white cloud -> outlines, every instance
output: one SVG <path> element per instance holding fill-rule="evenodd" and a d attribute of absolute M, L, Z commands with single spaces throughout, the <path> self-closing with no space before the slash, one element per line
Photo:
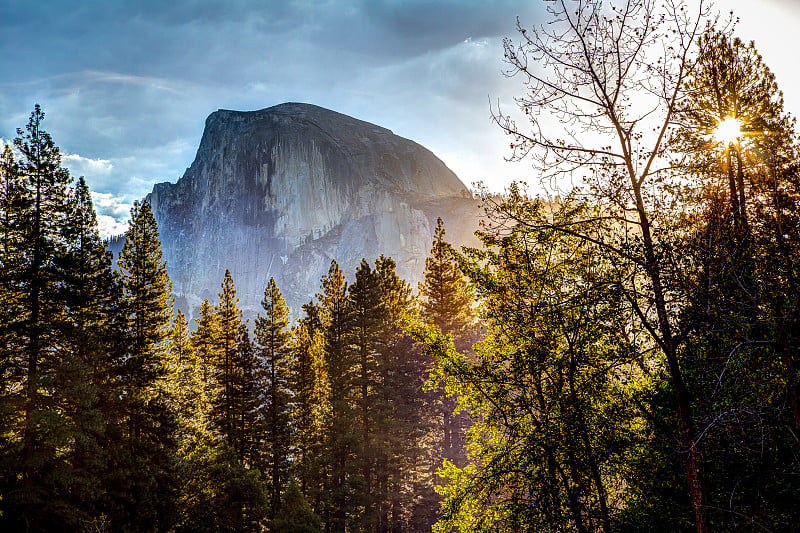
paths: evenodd
<path fill-rule="evenodd" d="M 110 216 L 106 215 L 98 215 L 97 217 L 99 233 L 101 237 L 106 238 L 124 234 L 128 228 L 128 221 L 121 222 Z"/>
<path fill-rule="evenodd" d="M 84 157 L 78 154 L 62 154 L 62 162 L 70 171 L 74 175 L 86 175 L 109 174 L 113 169 L 112 161 L 101 159 L 95 159 Z"/>
<path fill-rule="evenodd" d="M 122 197 L 115 196 L 110 193 L 92 192 L 92 199 L 96 210 L 105 214 L 112 214 L 117 217 L 126 217 L 132 205 L 124 200 Z"/>
<path fill-rule="evenodd" d="M 115 196 L 110 193 L 91 192 L 91 193 L 97 216 L 100 235 L 106 237 L 122 234 L 127 230 L 131 205 L 122 197 Z"/>
<path fill-rule="evenodd" d="M 463 44 L 481 48 L 488 46 L 489 43 L 487 39 L 484 39 L 476 41 L 471 38 L 473 37 L 469 37 L 463 41 Z"/>

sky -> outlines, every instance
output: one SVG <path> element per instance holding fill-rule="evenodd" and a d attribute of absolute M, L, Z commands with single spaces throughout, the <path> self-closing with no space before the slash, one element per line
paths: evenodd
<path fill-rule="evenodd" d="M 481 181 L 497 192 L 514 180 L 530 179 L 533 171 L 529 162 L 507 163 L 508 139 L 490 120 L 490 103 L 513 109 L 513 97 L 523 92 L 520 80 L 503 76 L 503 37 L 517 38 L 516 17 L 527 27 L 547 21 L 543 2 L 535 0 L 352 0 L 250 0 L 104 0 L 60 1 L 0 0 L 0 140 L 10 141 L 26 122 L 35 103 L 40 103 L 46 114 L 44 125 L 62 151 L 64 163 L 75 177 L 84 175 L 93 195 L 103 235 L 122 233 L 132 201 L 145 197 L 155 182 L 177 181 L 193 160 L 207 115 L 218 109 L 257 110 L 288 101 L 313 103 L 386 127 L 429 148 L 467 184 Z M 787 110 L 800 117 L 800 75 L 792 45 L 800 26 L 800 0 L 718 0 L 715 7 L 724 13 L 732 9 L 739 18 L 737 36 L 754 41 L 784 91 Z"/>

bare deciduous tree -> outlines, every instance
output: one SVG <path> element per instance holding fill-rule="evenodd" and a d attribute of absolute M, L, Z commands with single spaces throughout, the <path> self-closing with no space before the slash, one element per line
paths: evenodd
<path fill-rule="evenodd" d="M 596 222 L 605 225 L 605 232 L 583 233 L 581 224 L 547 224 L 547 229 L 553 229 L 589 240 L 608 252 L 627 274 L 623 293 L 640 324 L 647 331 L 653 344 L 663 353 L 674 390 L 677 415 L 681 425 L 680 440 L 698 533 L 709 532 L 706 493 L 699 464 L 698 441 L 700 436 L 680 363 L 681 332 L 676 330 L 678 304 L 670 291 L 670 271 L 674 268 L 664 236 L 670 210 L 666 208 L 674 201 L 667 140 L 701 34 L 710 25 L 709 7 L 704 1 L 691 8 L 682 0 L 635 0 L 606 4 L 590 0 L 554 0 L 548 8 L 552 18 L 549 24 L 528 30 L 518 23 L 521 41 L 505 40 L 505 60 L 510 67 L 508 75 L 521 77 L 527 92 L 516 102 L 531 124 L 524 132 L 512 117 L 497 110 L 492 113 L 496 123 L 511 136 L 512 160 L 530 159 L 557 193 L 563 192 L 570 177 L 582 181 L 581 193 L 596 206 Z"/>

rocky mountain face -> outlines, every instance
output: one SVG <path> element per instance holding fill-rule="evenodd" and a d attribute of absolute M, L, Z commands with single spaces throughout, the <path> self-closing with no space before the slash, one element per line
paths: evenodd
<path fill-rule="evenodd" d="M 458 177 L 427 149 L 384 128 L 309 104 L 288 103 L 253 112 L 220 110 L 209 115 L 196 158 L 177 183 L 158 183 L 148 197 L 158 222 L 164 254 L 178 304 L 185 312 L 196 313 L 204 297 L 215 301 L 225 269 L 231 269 L 242 308 L 251 313 L 260 309 L 264 286 L 273 275 L 291 307 L 297 309 L 318 291 L 320 277 L 328 271 L 331 259 L 336 259 L 350 279 L 363 256 L 371 262 L 382 253 L 393 257 L 398 265 L 398 273 L 415 287 L 422 274 L 438 215 L 444 219 L 449 241 L 457 245 L 473 241 L 481 209 Z"/>

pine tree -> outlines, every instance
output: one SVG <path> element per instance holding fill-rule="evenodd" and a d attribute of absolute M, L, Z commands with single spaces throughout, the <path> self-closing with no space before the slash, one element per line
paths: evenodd
<path fill-rule="evenodd" d="M 191 448 L 182 461 L 181 493 L 178 502 L 179 516 L 171 530 L 189 533 L 200 531 L 265 531 L 264 520 L 268 503 L 268 494 L 257 470 L 247 468 L 223 438 L 215 438 Z"/>
<path fill-rule="evenodd" d="M 428 466 L 431 462 L 433 451 L 427 441 L 433 427 L 433 418 L 430 412 L 430 397 L 422 392 L 427 367 L 420 352 L 403 330 L 405 320 L 415 315 L 416 307 L 408 283 L 397 276 L 395 261 L 382 255 L 375 263 L 374 273 L 378 281 L 381 297 L 379 316 L 381 328 L 377 336 L 377 370 L 379 382 L 375 404 L 376 430 L 376 447 L 379 451 L 376 468 L 378 531 L 418 530 L 429 529 L 434 520 L 438 503 L 433 493 L 434 479 Z"/>
<path fill-rule="evenodd" d="M 122 372 L 128 421 L 128 457 L 124 466 L 128 469 L 124 474 L 126 486 L 122 489 L 128 498 L 125 506 L 123 522 L 147 529 L 154 529 L 168 520 L 174 495 L 173 457 L 176 445 L 175 419 L 163 390 L 162 380 L 166 375 L 168 355 L 167 347 L 171 318 L 171 285 L 162 255 L 156 221 L 147 202 L 135 202 L 131 212 L 130 226 L 118 262 L 122 282 L 127 323 L 126 340 L 128 344 L 128 354 Z"/>
<path fill-rule="evenodd" d="M 317 295 L 324 320 L 324 341 L 326 368 L 330 389 L 330 416 L 327 422 L 325 448 L 324 452 L 328 477 L 325 489 L 323 516 L 331 532 L 345 531 L 356 514 L 357 506 L 355 499 L 358 472 L 355 457 L 359 442 L 353 403 L 356 366 L 350 343 L 352 336 L 352 312 L 347 295 L 347 283 L 341 270 L 336 262 L 332 260 L 329 273 L 321 279 L 322 293 Z"/>
<path fill-rule="evenodd" d="M 217 311 L 219 331 L 218 343 L 219 349 L 218 358 L 215 362 L 214 377 L 217 388 L 217 394 L 213 401 L 214 407 L 213 419 L 216 425 L 229 444 L 233 449 L 238 450 L 240 437 L 237 430 L 236 416 L 238 412 L 237 403 L 240 370 L 237 366 L 237 356 L 239 332 L 239 328 L 242 323 L 242 315 L 239 309 L 233 280 L 230 272 L 226 270 L 221 286 L 222 291 L 219 295 L 220 300 L 217 306 Z"/>
<path fill-rule="evenodd" d="M 39 529 L 81 528 L 114 511 L 115 503 L 108 497 L 113 488 L 114 461 L 118 459 L 115 433 L 119 425 L 119 368 L 123 355 L 117 333 L 120 325 L 120 287 L 111 267 L 111 259 L 98 235 L 96 218 L 87 186 L 81 177 L 73 190 L 67 170 L 60 168 L 60 154 L 49 135 L 40 128 L 44 115 L 36 105 L 26 129 L 14 143 L 22 157 L 18 165 L 7 146 L 0 162 L 0 299 L 2 310 L 0 320 L 0 365 L 3 387 L 0 391 L 0 430 L 3 436 L 0 451 L 0 491 L 6 496 L 0 505 L 8 505 L 6 512 L 0 511 L 6 526 Z"/>
<path fill-rule="evenodd" d="M 118 324 L 121 292 L 117 279 L 112 269 L 111 255 L 99 237 L 96 218 L 89 191 L 83 179 L 79 178 L 77 185 L 70 196 L 68 224 L 61 228 L 66 247 L 64 255 L 53 263 L 60 276 L 59 292 L 64 305 L 63 319 L 49 325 L 61 339 L 56 355 L 58 359 L 51 385 L 64 421 L 64 428 L 70 436 L 68 464 L 64 465 L 65 475 L 56 479 L 63 486 L 59 513 L 65 522 L 77 526 L 99 518 L 105 507 L 104 500 L 114 448 L 109 442 L 119 421 L 118 408 L 119 388 L 116 376 L 122 361 L 122 353 L 113 336 L 114 327 Z"/>
<path fill-rule="evenodd" d="M 377 349 L 378 336 L 382 327 L 381 294 L 377 278 L 366 259 L 362 259 L 361 263 L 355 274 L 355 281 L 349 288 L 348 295 L 352 321 L 351 344 L 354 353 L 355 373 L 353 381 L 354 391 L 354 406 L 357 412 L 360 433 L 358 455 L 360 464 L 362 489 L 360 491 L 365 515 L 361 517 L 360 529 L 371 530 L 376 526 L 378 520 L 373 480 L 377 451 L 375 440 L 376 411 L 375 406 L 378 394 Z"/>
<path fill-rule="evenodd" d="M 770 364 L 774 356 L 782 361 L 795 429 L 800 429 L 800 359 L 794 346 L 798 345 L 796 312 L 799 281 L 797 264 L 798 249 L 796 229 L 798 192 L 796 161 L 798 156 L 793 119 L 783 110 L 783 97 L 771 72 L 752 42 L 747 44 L 727 32 L 711 30 L 703 35 L 697 64 L 688 83 L 690 89 L 681 109 L 680 118 L 687 125 L 676 134 L 676 148 L 691 155 L 687 169 L 698 179 L 692 188 L 694 202 L 699 203 L 700 215 L 691 221 L 697 229 L 692 249 L 703 266 L 705 280 L 697 282 L 708 289 L 698 296 L 704 300 L 697 308 L 714 309 L 732 320 L 725 338 L 715 339 L 719 350 L 724 352 L 723 344 L 734 346 L 742 342 L 749 343 L 764 332 L 775 333 L 776 353 L 761 361 L 753 360 L 752 365 Z M 741 131 L 737 138 L 721 140 L 714 135 L 723 120 L 734 120 Z M 709 324 L 706 316 L 702 327 L 717 331 L 722 326 Z M 760 260 L 761 255 L 771 257 L 765 264 Z"/>
<path fill-rule="evenodd" d="M 289 386 L 290 369 L 289 364 L 289 313 L 279 288 L 271 277 L 265 289 L 262 305 L 264 315 L 259 314 L 256 320 L 255 335 L 259 358 L 262 362 L 264 373 L 264 404 L 262 410 L 265 426 L 265 465 L 269 481 L 271 497 L 270 518 L 274 518 L 280 504 L 281 488 L 288 478 L 288 460 L 290 448 L 289 413 L 291 397 Z"/>
<path fill-rule="evenodd" d="M 254 343 L 250 339 L 247 322 L 239 325 L 239 334 L 237 352 L 236 365 L 239 370 L 239 378 L 237 388 L 236 407 L 237 411 L 236 415 L 237 433 L 240 437 L 237 451 L 242 461 L 250 468 L 259 468 L 261 460 L 261 446 L 263 446 L 263 422 L 260 415 L 263 393 L 263 372 L 261 362 L 257 356 Z"/>
<path fill-rule="evenodd" d="M 681 332 L 677 352 L 695 426 L 691 450 L 697 453 L 705 484 L 704 506 L 724 501 L 729 513 L 707 512 L 711 529 L 731 529 L 741 515 L 767 529 L 779 529 L 797 521 L 796 507 L 784 505 L 798 489 L 791 479 L 778 476 L 767 481 L 762 473 L 800 466 L 800 447 L 784 428 L 800 429 L 800 359 L 798 355 L 798 255 L 798 153 L 793 120 L 783 109 L 783 98 L 774 77 L 752 42 L 747 44 L 725 31 L 710 30 L 701 37 L 698 56 L 677 115 L 683 127 L 677 130 L 671 147 L 684 158 L 683 172 L 688 179 L 680 197 L 687 203 L 670 234 L 678 259 L 674 274 L 664 280 L 673 301 L 682 304 L 675 328 Z M 653 480 L 679 479 L 685 467 L 676 460 L 659 460 L 671 448 L 675 423 L 669 415 L 670 395 L 681 389 L 662 375 L 654 379 L 646 402 L 661 422 L 647 427 L 648 450 L 637 460 L 631 490 L 646 495 L 639 499 L 635 514 L 642 517 L 640 527 L 676 528 L 682 517 L 671 512 L 686 495 L 669 489 L 672 484 Z M 769 490 L 739 480 L 762 478 Z M 731 135 L 720 135 L 720 124 L 734 124 Z"/>
<path fill-rule="evenodd" d="M 169 341 L 169 360 L 170 372 L 168 378 L 168 391 L 175 406 L 181 435 L 181 447 L 184 451 L 193 441 L 208 438 L 208 421 L 210 406 L 203 375 L 203 369 L 197 351 L 191 341 L 188 322 L 181 310 L 177 310 L 173 323 Z"/>
<path fill-rule="evenodd" d="M 223 353 L 221 349 L 218 311 L 205 301 L 202 307 L 197 330 L 192 334 L 189 345 L 195 352 L 195 378 L 198 384 L 194 396 L 207 391 L 217 394 L 204 403 L 204 413 L 210 421 L 215 412 L 214 424 L 209 424 L 207 430 L 189 442 L 182 452 L 180 460 L 181 491 L 178 502 L 180 515 L 176 531 L 219 530 L 254 531 L 262 528 L 267 509 L 268 496 L 258 468 L 264 438 L 258 410 L 262 394 L 260 365 L 249 337 L 246 323 L 239 322 L 228 374 L 222 375 Z M 202 375 L 208 371 L 209 379 L 215 382 L 222 378 L 230 380 L 228 402 L 224 403 L 224 386 L 204 387 Z M 223 432 L 219 422 L 228 407 L 231 414 L 227 432 Z M 202 349 L 210 362 L 203 369 L 199 353 Z"/>
<path fill-rule="evenodd" d="M 130 385 L 139 392 L 146 394 L 165 373 L 165 362 L 166 346 L 172 314 L 171 299 L 171 285 L 161 251 L 158 228 L 149 203 L 135 201 L 131 213 L 130 226 L 118 261 L 128 313 L 130 345 L 130 357 L 127 363 Z"/>
<path fill-rule="evenodd" d="M 275 519 L 272 530 L 276 533 L 318 533 L 320 530 L 320 517 L 315 514 L 304 497 L 296 481 L 293 478 L 290 482 L 284 494 L 283 501 L 279 512 Z"/>
<path fill-rule="evenodd" d="M 425 264 L 424 280 L 420 285 L 419 290 L 422 301 L 422 314 L 427 322 L 439 328 L 445 335 L 452 334 L 459 340 L 474 321 L 474 314 L 469 286 L 462 274 L 457 263 L 454 259 L 452 246 L 445 240 L 445 229 L 442 219 L 438 218 L 431 250 Z"/>
<path fill-rule="evenodd" d="M 422 317 L 427 323 L 436 326 L 444 335 L 454 335 L 457 350 L 462 351 L 469 349 L 470 340 L 468 329 L 474 321 L 474 312 L 471 305 L 471 297 L 469 286 L 464 278 L 454 257 L 452 247 L 445 239 L 445 231 L 442 219 L 438 217 L 430 256 L 426 260 L 424 279 L 419 288 L 420 296 L 422 300 Z M 455 415 L 456 401 L 454 397 L 448 396 L 440 388 L 437 401 L 441 419 L 441 436 L 442 458 L 463 465 L 465 450 L 463 439 L 464 427 L 467 423 L 463 415 Z"/>
<path fill-rule="evenodd" d="M 265 392 L 264 365 L 255 345 L 250 339 L 246 322 L 239 325 L 238 344 L 235 363 L 237 380 L 235 388 L 235 416 L 238 459 L 247 472 L 257 474 L 259 481 L 259 491 L 263 494 L 259 498 L 269 499 L 269 478 L 265 464 L 265 448 L 269 442 L 268 428 L 263 416 Z M 271 518 L 271 507 L 265 507 L 256 498 L 243 502 L 244 523 L 257 524 L 265 517 Z M 282 430 L 288 431 L 288 421 L 283 421 Z"/>
<path fill-rule="evenodd" d="M 22 247 L 23 237 L 20 219 L 24 214 L 18 203 L 23 200 L 22 179 L 9 145 L 5 145 L 0 164 L 0 375 L 0 486 L 7 496 L 15 483 L 16 472 L 21 465 L 21 452 L 17 449 L 19 442 L 17 428 L 21 427 L 21 413 L 15 400 L 19 395 L 17 384 L 23 383 L 22 346 L 16 330 L 23 324 L 17 321 L 24 307 L 24 293 L 20 284 L 22 277 Z M 0 509 L 9 503 L 6 495 L 5 501 L 0 501 Z"/>
<path fill-rule="evenodd" d="M 24 258 L 21 253 L 24 239 L 22 218 L 26 217 L 23 208 L 25 200 L 22 177 L 10 146 L 6 144 L 0 160 L 0 233 L 0 351 L 0 372 L 2 387 L 2 398 L 8 398 L 11 394 L 12 384 L 20 382 L 22 378 L 18 373 L 19 364 L 17 360 L 22 349 L 19 344 L 14 324 L 23 308 L 23 293 L 19 284 L 22 279 L 22 267 Z M 10 410 L 10 399 L 2 403 L 3 414 L 7 412 L 9 419 L 1 418 L 0 427 L 7 427 L 12 416 Z"/>
<path fill-rule="evenodd" d="M 197 356 L 204 396 L 207 402 L 212 402 L 217 395 L 217 387 L 214 376 L 216 363 L 221 357 L 219 353 L 220 345 L 220 334 L 219 317 L 215 308 L 206 298 L 202 303 L 200 309 L 200 317 L 196 319 L 197 327 L 190 337 L 190 343 Z"/>
<path fill-rule="evenodd" d="M 315 507 L 319 508 L 324 484 L 323 451 L 326 440 L 326 430 L 330 412 L 330 389 L 327 376 L 324 346 L 324 338 L 319 307 L 312 302 L 303 305 L 304 315 L 291 330 L 289 388 L 292 394 L 291 417 L 293 432 L 292 454 L 294 458 L 292 469 L 294 476 L 299 480 L 302 493 L 306 495 Z"/>
<path fill-rule="evenodd" d="M 3 410 L 5 432 L 15 436 L 2 448 L 9 465 L 4 475 L 9 483 L 4 504 L 15 505 L 15 512 L 22 514 L 7 519 L 22 518 L 32 527 L 46 527 L 47 514 L 39 512 L 50 497 L 42 477 L 58 460 L 54 452 L 66 436 L 61 431 L 60 415 L 51 395 L 46 393 L 58 362 L 53 353 L 59 342 L 56 333 L 47 326 L 63 319 L 63 312 L 56 261 L 64 255 L 64 239 L 61 233 L 69 211 L 68 201 L 71 179 L 67 170 L 60 166 L 61 156 L 50 135 L 41 128 L 45 113 L 36 104 L 24 131 L 18 128 L 14 144 L 21 158 L 15 162 L 7 147 L 2 158 L 2 267 L 3 339 L 8 341 L 3 348 L 2 367 L 13 388 L 4 398 L 4 406 L 21 406 Z M 17 473 L 21 473 L 21 483 L 17 483 Z"/>

